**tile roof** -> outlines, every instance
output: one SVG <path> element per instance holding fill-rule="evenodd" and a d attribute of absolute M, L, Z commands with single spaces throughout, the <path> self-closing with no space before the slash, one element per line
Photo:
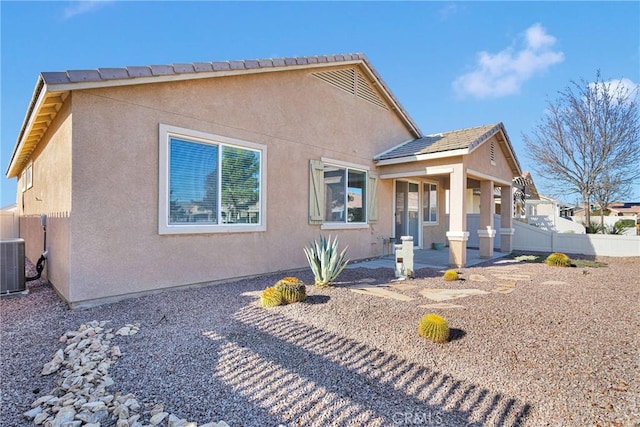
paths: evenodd
<path fill-rule="evenodd" d="M 502 123 L 487 125 L 435 134 L 429 135 L 407 142 L 388 151 L 380 154 L 374 160 L 383 160 L 406 157 L 463 149 L 471 149 L 480 144 L 499 130 L 504 129 Z"/>
<path fill-rule="evenodd" d="M 41 116 L 41 106 L 46 105 L 60 107 L 70 91 L 109 86 L 148 83 L 157 83 L 165 81 L 184 80 L 249 73 L 272 71 L 281 71 L 287 67 L 302 68 L 316 68 L 350 64 L 360 64 L 389 103 L 393 111 L 416 137 L 422 137 L 422 133 L 417 125 L 389 89 L 363 53 L 262 59 L 187 63 L 183 64 L 139 66 L 132 66 L 121 68 L 100 68 L 92 70 L 71 70 L 60 72 L 42 72 L 39 76 L 6 172 L 6 177 L 15 177 L 27 161 L 55 116 L 48 111 Z M 40 126 L 38 133 L 32 132 L 32 118 L 41 118 L 45 126 Z"/>
<path fill-rule="evenodd" d="M 209 62 L 200 62 L 180 64 L 139 66 L 132 66 L 121 68 L 100 68 L 93 70 L 70 70 L 62 72 L 41 72 L 42 78 L 47 85 L 66 84 L 84 82 L 97 82 L 113 80 L 132 79 L 144 77 L 186 75 L 207 72 L 238 70 L 261 69 L 279 67 L 337 63 L 360 60 L 367 61 L 365 55 L 361 53 L 330 55 L 299 57 L 278 58 L 245 60 L 237 60 Z"/>

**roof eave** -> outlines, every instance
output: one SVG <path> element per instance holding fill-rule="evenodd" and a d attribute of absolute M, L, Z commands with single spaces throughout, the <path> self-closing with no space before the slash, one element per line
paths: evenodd
<path fill-rule="evenodd" d="M 442 151 L 440 152 L 421 154 L 386 159 L 378 160 L 375 163 L 379 166 L 391 165 L 396 164 L 416 162 L 436 159 L 454 157 L 461 156 L 469 154 L 469 149 L 455 149 L 457 150 Z"/>
<path fill-rule="evenodd" d="M 29 105 L 14 148 L 6 173 L 7 178 L 12 178 L 17 176 L 19 172 L 19 165 L 16 164 L 21 150 L 28 135 L 27 128 L 32 126 L 34 117 L 33 112 L 37 110 L 37 105 L 41 104 L 47 91 L 47 89 L 41 74 L 39 74 L 37 80 Z"/>

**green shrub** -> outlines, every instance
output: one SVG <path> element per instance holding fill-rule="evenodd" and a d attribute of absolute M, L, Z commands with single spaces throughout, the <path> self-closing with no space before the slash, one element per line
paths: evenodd
<path fill-rule="evenodd" d="M 448 270 L 444 273 L 443 277 L 445 281 L 455 281 L 459 280 L 459 274 L 454 270 Z"/>
<path fill-rule="evenodd" d="M 303 248 L 307 259 L 315 278 L 315 285 L 319 287 L 324 287 L 331 286 L 333 282 L 346 266 L 349 260 L 345 260 L 347 247 L 341 252 L 338 252 L 338 243 L 337 236 L 332 243 L 330 235 L 328 240 L 322 235 L 319 242 L 314 240 L 308 247 Z"/>
<path fill-rule="evenodd" d="M 262 293 L 260 299 L 260 303 L 263 308 L 269 308 L 284 304 L 283 296 L 280 291 L 274 287 L 267 287 Z"/>
<path fill-rule="evenodd" d="M 418 326 L 418 334 L 423 337 L 437 343 L 443 343 L 448 341 L 450 332 L 447 321 L 442 317 L 434 313 L 430 313 L 422 317 Z"/>
<path fill-rule="evenodd" d="M 620 228 L 635 228 L 636 224 L 635 220 L 631 219 L 625 219 L 621 220 L 618 220 L 614 225 Z"/>
<path fill-rule="evenodd" d="M 304 283 L 299 279 L 295 277 L 285 277 L 277 282 L 274 286 L 275 289 L 279 291 L 285 304 L 288 304 L 303 301 L 306 299 L 306 287 Z"/>
<path fill-rule="evenodd" d="M 550 266 L 554 266 L 567 267 L 571 266 L 571 260 L 566 254 L 562 253 L 552 253 L 546 258 L 545 263 Z"/>

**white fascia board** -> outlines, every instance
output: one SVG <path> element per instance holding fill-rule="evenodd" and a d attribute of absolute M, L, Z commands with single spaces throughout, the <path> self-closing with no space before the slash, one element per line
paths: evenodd
<path fill-rule="evenodd" d="M 377 161 L 378 166 L 390 165 L 403 163 L 407 163 L 421 161 L 444 158 L 459 156 L 468 154 L 468 149 L 459 149 L 455 150 L 433 153 L 416 155 L 382 160 Z"/>
<path fill-rule="evenodd" d="M 501 184 L 501 186 L 507 186 L 511 187 L 512 186 L 512 182 L 508 181 L 502 179 L 482 172 L 476 171 L 472 169 L 467 168 L 467 175 L 472 177 L 479 178 L 492 181 L 495 183 Z"/>
<path fill-rule="evenodd" d="M 426 170 L 426 174 L 429 175 L 437 175 L 450 174 L 454 172 L 454 168 L 452 167 L 427 167 Z"/>

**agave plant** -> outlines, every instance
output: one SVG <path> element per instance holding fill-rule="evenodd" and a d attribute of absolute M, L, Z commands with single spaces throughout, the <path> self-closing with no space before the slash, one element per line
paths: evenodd
<path fill-rule="evenodd" d="M 350 261 L 345 259 L 347 248 L 346 246 L 340 253 L 338 250 L 338 241 L 336 236 L 332 242 L 330 235 L 327 240 L 324 236 L 320 236 L 320 241 L 311 242 L 309 246 L 303 248 L 306 256 L 315 278 L 315 285 L 319 287 L 324 287 L 331 286 L 333 282 Z"/>

